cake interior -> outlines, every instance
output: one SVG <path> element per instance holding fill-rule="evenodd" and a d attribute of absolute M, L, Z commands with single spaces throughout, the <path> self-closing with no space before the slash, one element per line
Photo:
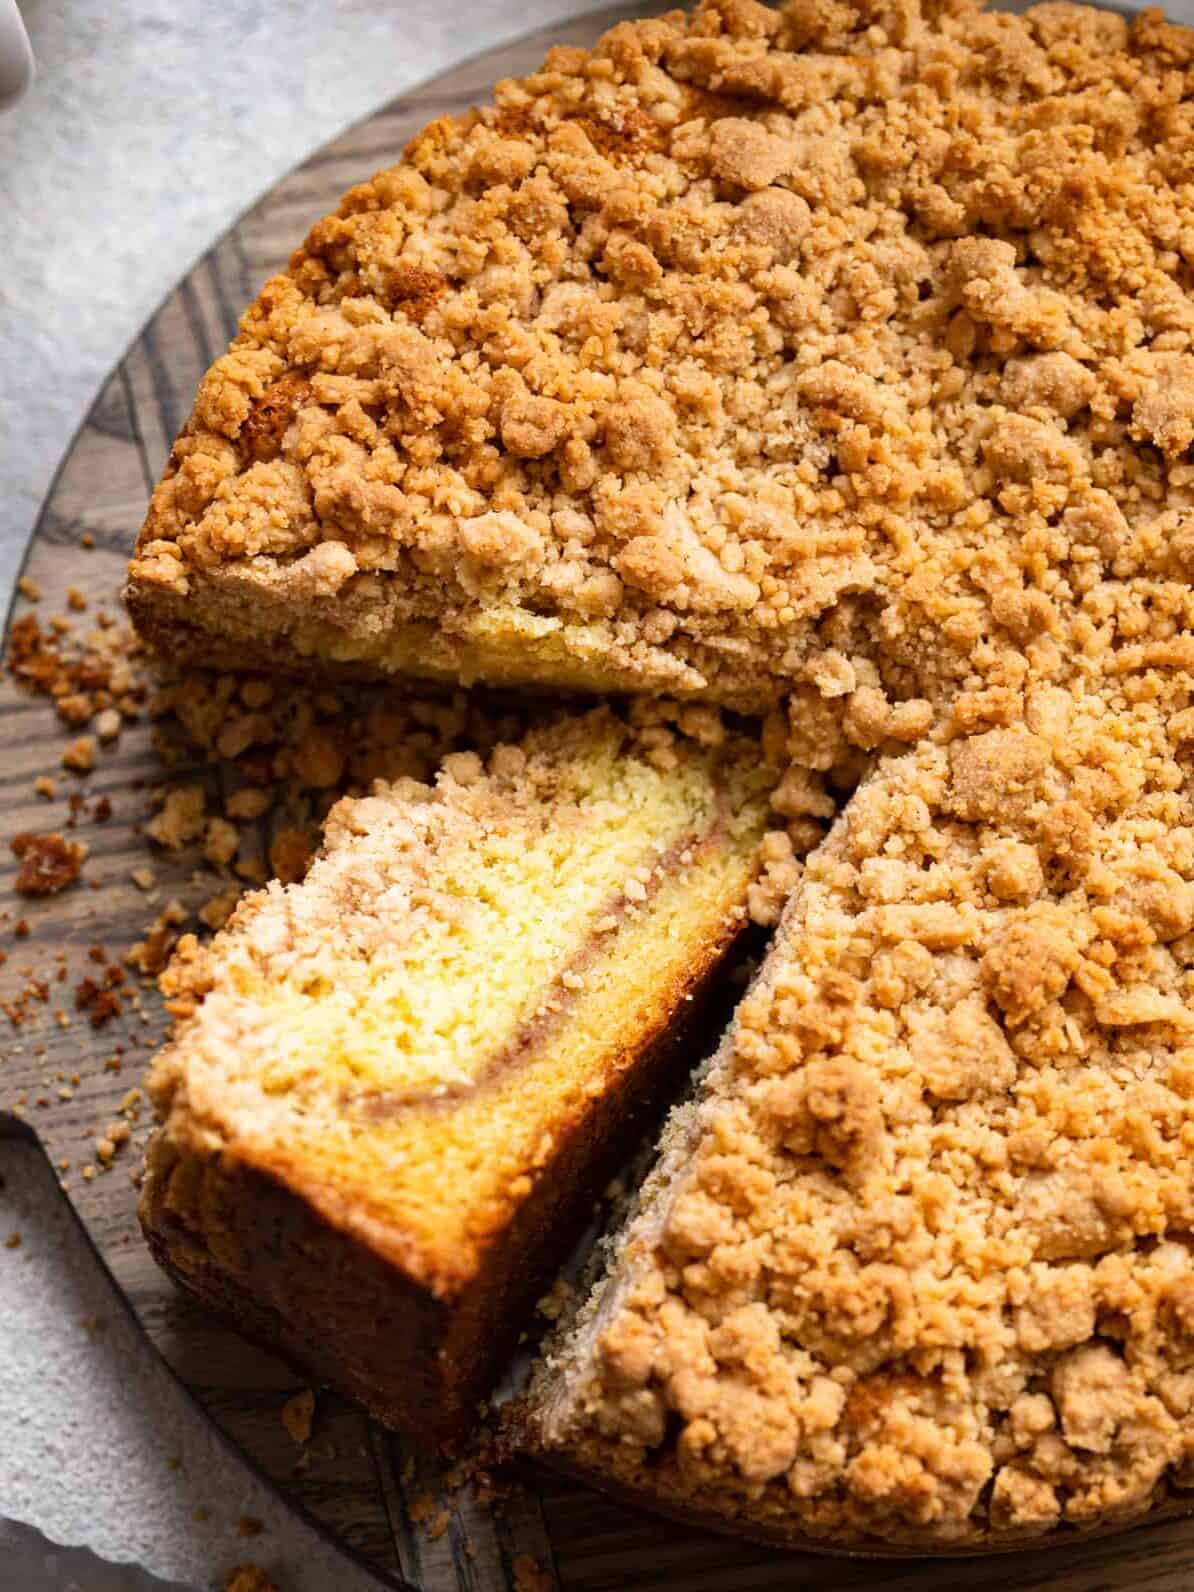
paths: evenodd
<path fill-rule="evenodd" d="M 765 773 L 691 747 L 664 768 L 626 752 L 624 728 L 600 709 L 521 748 L 499 748 L 487 773 L 472 753 L 451 757 L 435 791 L 409 780 L 333 810 L 322 856 L 299 887 L 273 886 L 249 899 L 210 951 L 190 950 L 172 975 L 177 995 L 200 1002 L 158 1067 L 159 1093 L 186 1115 L 189 1134 L 212 1135 L 240 1161 L 271 1175 L 446 1298 L 476 1274 L 486 1249 L 591 1101 L 613 1089 L 651 1041 L 663 1035 L 745 922 L 745 898 L 763 825 Z"/>

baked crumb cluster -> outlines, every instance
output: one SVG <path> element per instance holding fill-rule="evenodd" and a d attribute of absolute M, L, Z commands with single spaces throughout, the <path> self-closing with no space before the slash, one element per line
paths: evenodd
<path fill-rule="evenodd" d="M 951 1544 L 1127 1515 L 1191 1476 L 1194 1322 L 1190 1157 L 1194 1147 L 1194 816 L 1191 812 L 1194 334 L 1194 35 L 1149 11 L 1133 20 L 1052 0 L 1020 17 L 910 0 L 706 0 L 695 13 L 618 26 L 591 52 L 558 48 L 534 77 L 499 85 L 494 107 L 432 124 L 397 166 L 351 192 L 247 312 L 238 341 L 207 377 L 137 549 L 133 597 L 234 636 L 245 612 L 266 629 L 319 624 L 297 647 L 386 666 L 385 637 L 411 624 L 508 646 L 530 679 L 672 692 L 769 710 L 767 746 L 791 765 L 774 798 L 799 848 L 833 812 L 836 787 L 864 782 L 792 897 L 776 948 L 597 1299 L 540 1381 L 537 1442 L 668 1503 L 809 1537 Z M 771 917 L 799 871 L 778 836 L 755 910 Z"/>

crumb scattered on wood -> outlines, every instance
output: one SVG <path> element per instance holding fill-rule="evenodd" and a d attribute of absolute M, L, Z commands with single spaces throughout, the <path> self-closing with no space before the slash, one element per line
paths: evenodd
<path fill-rule="evenodd" d="M 88 852 L 85 843 L 66 839 L 61 833 L 53 832 L 41 835 L 26 832 L 16 835 L 9 844 L 20 864 L 14 888 L 19 894 L 29 897 L 44 897 L 58 893 L 77 880 Z M 20 924 L 15 932 L 20 933 Z"/>
<path fill-rule="evenodd" d="M 83 773 L 91 772 L 95 768 L 96 756 L 96 746 L 94 738 L 90 736 L 82 736 L 69 743 L 62 754 L 61 761 L 64 767 L 74 772 Z"/>
<path fill-rule="evenodd" d="M 247 1562 L 226 1572 L 223 1582 L 223 1592 L 282 1592 L 276 1582 L 259 1566 Z"/>
<path fill-rule="evenodd" d="M 299 1444 L 305 1444 L 310 1440 L 315 1406 L 315 1394 L 309 1389 L 296 1394 L 285 1402 L 281 1411 L 282 1422 L 292 1439 Z"/>
<path fill-rule="evenodd" d="M 554 1578 L 548 1574 L 532 1555 L 524 1554 L 516 1557 L 513 1562 L 514 1584 L 515 1592 L 553 1592 L 555 1585 Z"/>

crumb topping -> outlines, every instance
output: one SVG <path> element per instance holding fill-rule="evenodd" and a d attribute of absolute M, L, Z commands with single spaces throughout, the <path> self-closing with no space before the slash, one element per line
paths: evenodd
<path fill-rule="evenodd" d="M 1188 779 L 1154 699 L 1129 707 L 1118 683 L 1097 693 L 1050 688 L 1049 714 L 1026 712 L 1036 726 L 936 741 L 883 763 L 806 866 L 762 978 L 740 1006 L 731 1040 L 708 1087 L 682 1168 L 650 1199 L 621 1252 L 556 1440 L 636 1486 L 817 1537 L 963 1543 L 985 1535 L 1022 1534 L 1144 1510 L 1168 1474 L 1180 1481 L 1194 1451 L 1187 1302 L 1194 1294 L 1189 1156 L 1193 1135 L 1194 826 Z"/>

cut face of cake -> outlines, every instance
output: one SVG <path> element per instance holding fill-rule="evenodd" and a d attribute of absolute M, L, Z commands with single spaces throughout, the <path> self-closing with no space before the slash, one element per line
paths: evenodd
<path fill-rule="evenodd" d="M 408 780 L 338 804 L 328 819 L 324 849 L 304 882 L 252 894 L 208 950 L 185 941 L 165 982 L 180 1015 L 176 1037 L 156 1063 L 152 1090 L 165 1122 L 152 1148 L 141 1214 L 155 1253 L 183 1284 L 394 1424 L 414 1425 L 424 1437 L 446 1436 L 469 1420 L 510 1342 L 642 1115 L 686 1061 L 680 1037 L 723 956 L 744 927 L 769 782 L 756 745 L 735 736 L 710 749 L 657 729 L 640 737 L 603 709 L 496 748 L 486 768 L 472 752 L 450 756 L 434 788 Z"/>

